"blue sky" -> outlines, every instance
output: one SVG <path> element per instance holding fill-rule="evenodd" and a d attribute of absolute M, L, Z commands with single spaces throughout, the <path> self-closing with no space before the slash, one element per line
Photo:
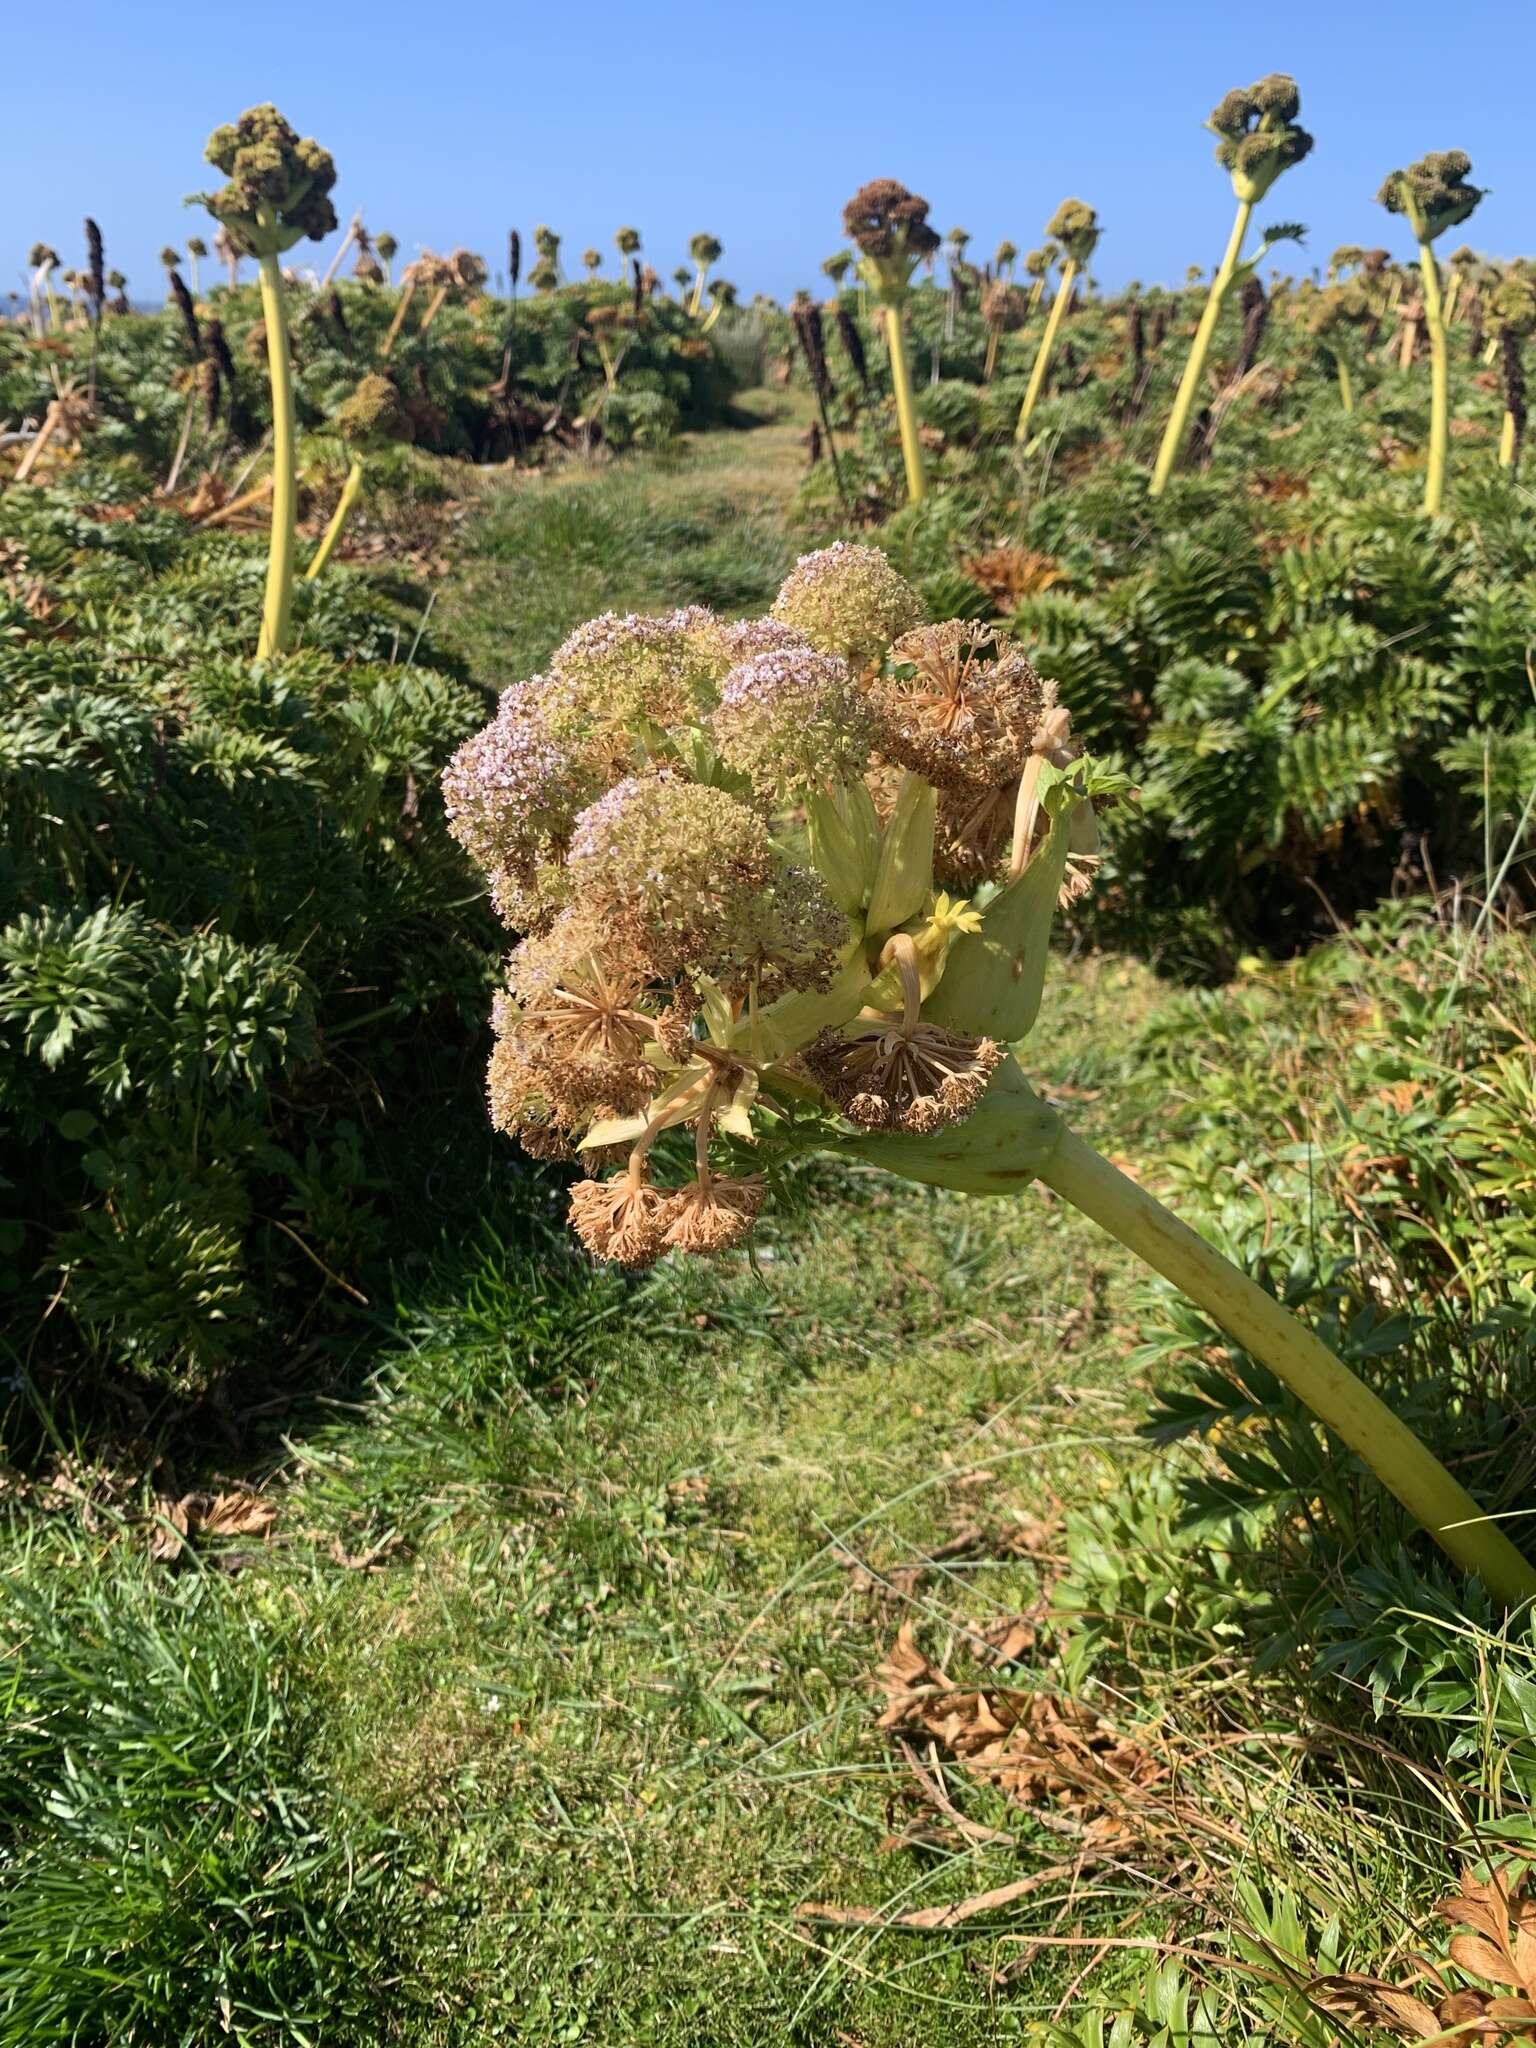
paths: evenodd
<path fill-rule="evenodd" d="M 1490 194 L 1469 232 L 1476 245 L 1505 255 L 1531 249 L 1536 153 L 1525 94 L 1536 58 L 1536 0 L 1485 0 L 1459 35 L 1442 1 L 1272 0 L 1268 7 L 1101 0 L 1095 5 L 806 4 L 519 4 L 403 5 L 393 0 L 198 6 L 75 0 L 63 89 L 13 92 L 0 143 L 9 283 L 37 237 L 79 262 L 82 214 L 92 212 L 137 295 L 159 295 L 158 249 L 211 225 L 180 201 L 208 179 L 200 152 L 210 128 L 268 97 L 335 154 L 338 211 L 395 233 L 405 250 L 466 244 L 501 266 L 507 229 L 546 222 L 562 234 L 570 268 L 590 241 L 612 262 L 614 229 L 632 222 L 664 276 L 685 258 L 688 235 L 706 229 L 725 243 L 723 269 L 747 296 L 817 283 L 819 261 L 840 245 L 841 204 L 865 178 L 893 175 L 930 198 L 936 227 L 966 226 L 983 255 L 1004 235 L 1029 248 L 1063 196 L 1096 204 L 1105 230 L 1095 270 L 1104 282 L 1174 280 L 1221 255 L 1232 199 L 1201 122 L 1223 90 L 1277 68 L 1297 76 L 1317 149 L 1271 196 L 1269 215 L 1307 222 L 1309 263 L 1345 240 L 1405 245 L 1402 227 L 1371 203 L 1386 171 L 1432 148 L 1465 147 Z"/>

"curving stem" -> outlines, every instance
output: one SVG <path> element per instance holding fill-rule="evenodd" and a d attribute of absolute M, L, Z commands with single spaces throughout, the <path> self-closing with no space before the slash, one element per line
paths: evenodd
<path fill-rule="evenodd" d="M 1360 1456 L 1384 1485 L 1456 1563 L 1479 1577 L 1491 1593 L 1512 1607 L 1536 1598 L 1536 1569 L 1400 1418 L 1285 1308 L 1065 1126 L 1036 1170 L 1037 1177 L 1183 1291 L 1306 1403 L 1309 1409 Z"/>

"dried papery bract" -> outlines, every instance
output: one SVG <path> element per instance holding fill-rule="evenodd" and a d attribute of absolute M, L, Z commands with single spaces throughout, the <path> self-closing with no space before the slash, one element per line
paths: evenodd
<path fill-rule="evenodd" d="M 1233 284 L 1253 275 L 1270 249 L 1281 239 L 1299 239 L 1303 231 L 1290 222 L 1270 227 L 1253 259 L 1244 262 L 1242 250 L 1254 206 L 1265 197 L 1277 179 L 1309 154 L 1314 140 L 1299 124 L 1300 94 L 1293 78 L 1274 73 L 1250 87 L 1234 89 L 1216 106 L 1206 124 L 1218 137 L 1216 157 L 1229 174 L 1238 203 L 1235 221 L 1223 260 L 1213 279 L 1159 450 L 1151 484 L 1153 497 L 1163 494 L 1183 448 L 1193 404 L 1222 307 Z"/>
<path fill-rule="evenodd" d="M 203 200 L 235 247 L 258 261 L 273 411 L 273 483 L 271 540 L 258 657 L 282 653 L 289 644 L 296 526 L 296 481 L 294 393 L 280 256 L 305 237 L 320 241 L 338 225 L 330 196 L 337 172 L 330 156 L 314 139 L 299 137 L 273 105 L 265 104 L 246 111 L 237 123 L 216 129 L 207 146 L 207 159 L 226 175 L 226 184 Z"/>
<path fill-rule="evenodd" d="M 768 618 L 727 625 L 696 606 L 658 618 L 604 616 L 572 632 L 542 675 L 508 689 L 491 724 L 463 745 L 443 777 L 450 828 L 485 871 L 501 913 L 522 934 L 495 1005 L 488 1093 L 493 1120 L 541 1158 L 577 1155 L 589 1168 L 571 1193 L 571 1225 L 593 1255 L 638 1268 L 667 1252 L 728 1253 L 744 1241 L 783 1167 L 808 1151 L 829 1150 L 916 1180 L 973 1194 L 1021 1194 L 1039 1177 L 1185 1290 L 1370 1465 L 1451 1554 L 1511 1602 L 1536 1596 L 1536 1573 L 1401 1422 L 1280 1305 L 1074 1136 L 1029 1087 L 1015 1051 L 1037 1020 L 1058 898 L 1075 891 L 1067 860 L 1093 848 L 1093 794 L 1114 784 L 1075 750 L 1067 709 L 1007 635 L 966 620 L 923 625 L 917 598 L 879 550 L 840 544 L 797 563 Z M 973 898 L 950 895 L 937 866 L 964 857 Z"/>
<path fill-rule="evenodd" d="M 915 504 L 926 494 L 926 475 L 903 327 L 905 305 L 916 266 L 939 249 L 939 236 L 927 223 L 928 204 L 894 179 L 879 179 L 862 186 L 844 208 L 844 230 L 860 251 L 859 274 L 882 308 L 909 498 Z"/>
<path fill-rule="evenodd" d="M 1090 259 L 1101 234 L 1095 210 L 1080 200 L 1068 199 L 1059 208 L 1046 229 L 1050 246 L 1061 251 L 1063 267 L 1055 298 L 1022 404 L 1014 438 L 1020 445 L 1027 440 L 1030 420 L 1045 384 L 1063 316 L 1069 306 L 1078 273 Z"/>
<path fill-rule="evenodd" d="M 1447 229 L 1465 222 L 1484 195 L 1481 189 L 1470 183 L 1471 161 L 1462 151 L 1434 152 L 1401 171 L 1391 173 L 1378 192 L 1378 201 L 1390 212 L 1405 217 L 1417 242 L 1431 360 L 1431 416 L 1424 502 L 1425 513 L 1435 516 L 1442 507 L 1449 445 L 1449 356 L 1440 275 L 1432 244 Z"/>

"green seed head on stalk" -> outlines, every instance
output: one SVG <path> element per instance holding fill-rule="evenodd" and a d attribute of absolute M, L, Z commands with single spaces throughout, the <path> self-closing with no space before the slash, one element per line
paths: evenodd
<path fill-rule="evenodd" d="M 1029 252 L 1024 259 L 1026 273 L 1033 279 L 1040 280 L 1046 276 L 1057 260 L 1059 252 L 1054 246 L 1044 245 Z"/>
<path fill-rule="evenodd" d="M 603 259 L 600 251 L 589 246 L 583 253 L 582 260 L 584 265 L 589 272 L 595 274 L 601 267 Z"/>
<path fill-rule="evenodd" d="M 1536 330 L 1536 279 L 1529 271 L 1513 269 L 1501 280 L 1492 292 L 1490 306 L 1492 323 L 1500 333 L 1523 339 Z"/>
<path fill-rule="evenodd" d="M 398 251 L 398 240 L 386 230 L 377 236 L 374 246 L 379 256 L 386 264 L 391 262 Z"/>
<path fill-rule="evenodd" d="M 1215 108 L 1205 124 L 1218 135 L 1217 158 L 1228 171 L 1238 200 L 1254 204 L 1263 198 L 1280 175 L 1304 159 L 1313 148 L 1313 137 L 1297 123 L 1301 99 L 1294 79 L 1277 72 L 1249 87 L 1232 89 Z"/>
<path fill-rule="evenodd" d="M 1080 200 L 1068 199 L 1061 204 L 1045 230 L 1050 241 L 1064 251 L 1067 256 L 1081 268 L 1091 260 L 1101 233 L 1095 209 Z"/>
<path fill-rule="evenodd" d="M 174 271 L 181 262 L 181 257 L 178 251 L 171 245 L 167 245 L 162 248 L 159 259 L 166 271 Z"/>
<path fill-rule="evenodd" d="M 631 226 L 620 227 L 615 236 L 615 243 L 621 254 L 626 259 L 632 258 L 641 248 L 641 237 L 639 231 Z"/>
<path fill-rule="evenodd" d="M 553 292 L 559 283 L 558 273 L 552 260 L 542 256 L 539 261 L 533 265 L 528 274 L 528 282 L 536 292 L 545 293 Z"/>
<path fill-rule="evenodd" d="M 497 908 L 520 933 L 495 1010 L 488 1090 L 493 1121 L 539 1156 L 581 1157 L 590 1172 L 572 1191 L 571 1223 L 592 1253 L 633 1266 L 671 1251 L 723 1251 L 747 1235 L 776 1170 L 811 1148 L 863 1152 L 905 1173 L 937 1165 L 989 1187 L 1000 1170 L 990 1096 L 1015 1106 L 1023 1084 L 1006 1051 L 1033 1023 L 1057 897 L 1079 886 L 1067 856 L 1089 846 L 1088 766 L 1073 755 L 1068 717 L 1017 644 L 974 621 L 924 625 L 918 598 L 877 549 L 840 542 L 799 561 L 767 617 L 728 625 L 698 606 L 657 618 L 603 616 L 576 630 L 554 654 L 547 673 L 506 690 L 491 724 L 462 747 L 443 776 L 452 830 L 486 873 Z M 977 1164 L 958 1166 L 974 1129 Z"/>
<path fill-rule="evenodd" d="M 1430 153 L 1404 170 L 1391 172 L 1376 197 L 1389 212 L 1405 216 L 1418 243 L 1428 246 L 1444 231 L 1467 220 L 1486 193 L 1469 182 L 1471 159 L 1463 152 L 1456 150 Z"/>
<path fill-rule="evenodd" d="M 822 262 L 821 267 L 823 274 L 829 278 L 835 290 L 841 290 L 844 279 L 853 262 L 851 252 L 839 251 Z"/>
<path fill-rule="evenodd" d="M 994 255 L 994 269 L 999 275 L 1011 272 L 1018 261 L 1019 253 L 1017 246 L 1010 240 L 1004 239 L 998 245 Z"/>
<path fill-rule="evenodd" d="M 938 250 L 941 238 L 927 223 L 928 203 L 894 179 L 876 179 L 861 187 L 844 208 L 844 230 L 860 251 L 859 271 L 875 294 L 888 304 L 898 303 L 905 297 L 916 266 Z"/>
<path fill-rule="evenodd" d="M 188 255 L 202 261 L 208 254 L 208 246 L 202 238 L 197 236 L 190 236 L 186 244 Z"/>
<path fill-rule="evenodd" d="M 337 228 L 337 218 L 329 196 L 337 176 L 332 156 L 311 138 L 300 138 L 275 107 L 267 103 L 244 112 L 237 123 L 220 127 L 210 136 L 205 155 L 226 177 L 228 183 L 202 200 L 242 252 L 255 257 L 281 255 L 305 237 L 318 241 Z"/>
<path fill-rule="evenodd" d="M 721 244 L 714 236 L 702 233 L 692 236 L 689 243 L 689 253 L 695 263 L 707 268 L 719 260 L 723 252 Z"/>

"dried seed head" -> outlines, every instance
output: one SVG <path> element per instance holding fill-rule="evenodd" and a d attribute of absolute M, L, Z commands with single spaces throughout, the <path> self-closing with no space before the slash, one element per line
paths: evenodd
<path fill-rule="evenodd" d="M 887 665 L 868 682 L 881 752 L 941 788 L 985 790 L 1020 774 L 1049 701 L 1048 689 L 1020 648 L 993 629 L 961 620 L 907 632 L 892 645 Z"/>
<path fill-rule="evenodd" d="M 760 1177 L 727 1178 L 707 1171 L 672 1199 L 664 1236 L 666 1248 L 706 1255 L 728 1250 L 745 1240 L 763 1204 L 765 1189 Z"/>
<path fill-rule="evenodd" d="M 816 648 L 843 656 L 859 669 L 878 657 L 895 638 L 919 623 L 923 609 L 915 591 L 893 568 L 882 550 L 839 540 L 829 547 L 802 556 L 778 593 L 772 609 L 774 618 L 802 633 Z"/>
<path fill-rule="evenodd" d="M 938 250 L 940 236 L 927 224 L 928 203 L 894 179 L 876 179 L 862 186 L 844 208 L 844 230 L 863 253 L 880 265 L 900 269 L 905 277 L 920 259 Z"/>
<path fill-rule="evenodd" d="M 585 1180 L 576 1184 L 570 1192 L 569 1220 L 581 1241 L 592 1256 L 630 1267 L 644 1267 L 654 1262 L 666 1247 L 665 1237 L 675 1198 L 654 1187 L 638 1168 L 604 1181 Z"/>
<path fill-rule="evenodd" d="M 824 1035 L 806 1054 L 806 1063 L 821 1086 L 849 1119 L 869 1129 L 924 1134 L 964 1120 L 974 1110 L 1007 1049 L 991 1040 L 970 1038 L 922 1020 L 910 1025 L 895 1017 L 862 1021 L 841 1033 Z"/>

